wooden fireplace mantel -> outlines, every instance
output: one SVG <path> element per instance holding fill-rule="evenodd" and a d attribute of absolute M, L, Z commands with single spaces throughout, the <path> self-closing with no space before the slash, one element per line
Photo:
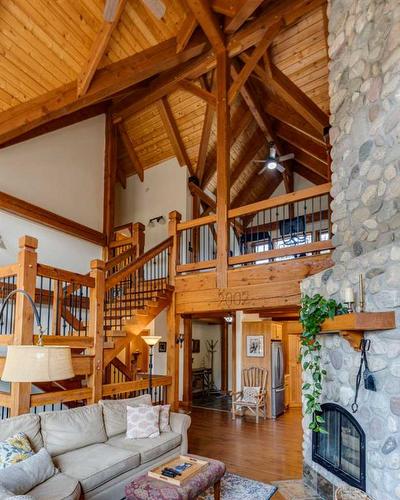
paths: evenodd
<path fill-rule="evenodd" d="M 332 334 L 337 333 L 347 340 L 355 350 L 359 350 L 360 346 L 360 342 L 365 332 L 374 331 L 387 330 L 396 328 L 395 314 L 394 311 L 389 311 L 385 312 L 374 312 L 352 313 L 336 316 L 332 319 L 328 319 L 323 322 L 321 326 L 321 334 Z M 293 334 L 302 332 L 302 325 L 299 323 L 290 327 L 289 333 Z"/>

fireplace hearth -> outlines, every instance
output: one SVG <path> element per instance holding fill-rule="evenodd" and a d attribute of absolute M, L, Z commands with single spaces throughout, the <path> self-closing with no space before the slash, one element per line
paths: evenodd
<path fill-rule="evenodd" d="M 312 460 L 322 466 L 330 472 L 349 484 L 365 491 L 366 484 L 365 469 L 365 434 L 360 425 L 350 413 L 342 407 L 333 403 L 326 403 L 321 406 L 322 410 L 321 415 L 325 422 L 324 427 L 328 434 L 313 433 L 312 442 Z"/>

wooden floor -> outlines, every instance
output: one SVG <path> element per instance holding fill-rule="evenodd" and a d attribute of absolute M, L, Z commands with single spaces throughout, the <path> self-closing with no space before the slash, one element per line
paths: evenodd
<path fill-rule="evenodd" d="M 195 408 L 191 411 L 192 423 L 189 433 L 189 452 L 221 460 L 227 465 L 227 470 L 249 478 L 269 483 L 278 480 L 302 478 L 302 439 L 301 416 L 300 410 L 291 410 L 276 420 L 261 420 L 257 426 L 251 418 L 238 418 L 233 422 L 229 413 Z"/>

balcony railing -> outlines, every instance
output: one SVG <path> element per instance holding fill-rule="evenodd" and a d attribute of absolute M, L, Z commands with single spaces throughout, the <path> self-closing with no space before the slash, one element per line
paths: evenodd
<path fill-rule="evenodd" d="M 229 267 L 262 264 L 330 252 L 333 247 L 331 240 L 330 205 L 329 193 L 331 185 L 327 183 L 322 185 L 279 196 L 234 209 L 228 211 L 229 244 L 228 263 Z M 208 215 L 200 218 L 180 223 L 176 225 L 177 253 L 176 273 L 183 273 L 215 269 L 217 252 L 217 227 L 215 215 Z"/>

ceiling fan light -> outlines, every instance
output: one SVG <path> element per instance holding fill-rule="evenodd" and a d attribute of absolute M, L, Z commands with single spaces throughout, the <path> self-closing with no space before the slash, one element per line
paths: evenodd
<path fill-rule="evenodd" d="M 276 169 L 278 164 L 276 160 L 271 158 L 267 160 L 267 166 L 269 170 L 274 170 Z"/>

